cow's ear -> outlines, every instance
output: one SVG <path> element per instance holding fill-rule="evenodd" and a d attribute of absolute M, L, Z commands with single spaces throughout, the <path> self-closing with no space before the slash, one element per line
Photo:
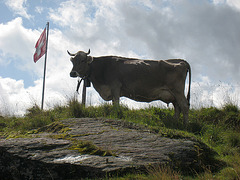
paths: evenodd
<path fill-rule="evenodd" d="M 89 56 L 87 56 L 87 62 L 88 64 L 92 63 L 93 59 L 93 57 Z"/>

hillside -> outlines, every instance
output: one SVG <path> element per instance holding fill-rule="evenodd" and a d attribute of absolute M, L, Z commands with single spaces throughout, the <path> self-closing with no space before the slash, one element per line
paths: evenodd
<path fill-rule="evenodd" d="M 130 178 L 143 179 L 158 179 L 165 174 L 168 177 L 179 177 L 177 179 L 183 179 L 189 177 L 195 179 L 216 178 L 239 179 L 240 173 L 240 140 L 239 125 L 240 119 L 238 107 L 231 104 L 226 104 L 221 110 L 213 107 L 197 109 L 191 109 L 190 114 L 190 122 L 188 127 L 184 128 L 181 122 L 176 123 L 173 119 L 173 109 L 161 109 L 154 107 L 150 107 L 146 109 L 135 110 L 131 110 L 126 107 L 122 107 L 117 108 L 106 104 L 98 107 L 85 107 L 72 99 L 67 106 L 63 107 L 58 106 L 51 110 L 46 111 L 42 111 L 36 106 L 32 107 L 25 116 L 21 118 L 13 117 L 0 117 L 1 154 L 6 153 L 9 148 L 9 142 L 24 144 L 26 145 L 20 147 L 28 147 L 27 142 L 33 142 L 35 138 L 45 138 L 53 140 L 44 142 L 63 142 L 65 147 L 69 151 L 76 153 L 77 149 L 79 154 L 91 155 L 104 159 L 105 167 L 114 166 L 115 160 L 117 165 L 120 157 L 124 157 L 126 166 L 128 170 L 123 173 L 118 173 L 117 177 L 122 176 L 126 179 Z M 24 148 L 17 151 L 21 152 L 25 152 Z M 3 160 L 1 160 L 0 165 L 4 166 Z M 138 167 L 145 167 L 140 170 L 138 172 Z M 64 165 L 70 163 L 62 161 Z M 145 158 L 145 161 L 136 158 Z M 81 118 L 79 119 L 68 119 L 70 118 Z M 89 167 L 85 163 L 84 167 Z M 31 141 L 25 140 L 31 138 Z M 30 152 L 29 157 L 32 156 Z"/>
<path fill-rule="evenodd" d="M 156 133 L 151 132 L 145 127 L 119 120 L 96 118 L 72 118 L 54 123 L 34 131 L 31 138 L 23 138 L 0 140 L 0 146 L 2 166 L 0 166 L 0 171 L 5 173 L 1 176 L 1 179 L 27 179 L 31 178 L 36 179 L 40 177 L 48 178 L 63 179 L 98 178 L 115 174 L 122 175 L 131 172 L 146 172 L 147 168 L 154 166 L 160 166 L 167 165 L 187 173 L 189 171 L 200 171 L 199 166 L 215 165 L 209 161 L 213 158 L 214 152 L 210 150 L 207 146 L 193 139 L 183 138 L 176 139 L 163 137 Z M 47 166 L 49 174 L 45 172 Z M 15 169 L 19 169 L 17 174 Z"/>

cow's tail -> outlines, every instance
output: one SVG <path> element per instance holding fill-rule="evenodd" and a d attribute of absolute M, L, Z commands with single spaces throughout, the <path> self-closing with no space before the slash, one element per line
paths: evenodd
<path fill-rule="evenodd" d="M 190 107 L 190 96 L 191 82 L 191 68 L 188 62 L 186 62 L 188 67 L 189 77 L 189 83 L 187 97 L 188 104 Z"/>

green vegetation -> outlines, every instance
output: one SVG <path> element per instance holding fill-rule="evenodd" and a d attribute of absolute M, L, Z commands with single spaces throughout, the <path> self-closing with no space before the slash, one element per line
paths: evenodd
<path fill-rule="evenodd" d="M 29 134 L 38 133 L 42 131 L 56 132 L 60 132 L 64 135 L 71 129 L 58 122 L 61 120 L 69 118 L 94 117 L 103 117 L 107 118 L 120 119 L 142 125 L 142 126 L 146 126 L 154 132 L 166 137 L 175 138 L 193 138 L 202 143 L 204 143 L 218 153 L 214 160 L 221 162 L 218 168 L 206 167 L 201 167 L 206 170 L 201 173 L 194 172 L 192 176 L 188 176 L 179 171 L 174 170 L 169 167 L 154 167 L 148 169 L 148 174 L 130 174 L 123 177 L 112 177 L 112 179 L 240 179 L 240 110 L 235 104 L 227 104 L 221 108 L 211 107 L 207 108 L 193 109 L 190 110 L 188 127 L 184 127 L 181 121 L 177 123 L 174 119 L 174 109 L 162 109 L 155 107 L 151 107 L 144 109 L 130 109 L 125 106 L 116 107 L 106 104 L 96 107 L 86 107 L 77 102 L 76 100 L 71 99 L 66 106 L 57 106 L 51 110 L 43 111 L 36 105 L 29 109 L 24 117 L 8 117 L 0 116 L 0 138 L 16 138 L 29 136 Z M 72 148 L 77 149 L 83 153 L 95 153 L 101 155 L 112 155 L 111 152 L 104 151 L 96 147 L 89 142 L 76 142 Z M 92 150 L 89 152 L 83 152 L 90 149 Z"/>
<path fill-rule="evenodd" d="M 87 141 L 86 142 L 82 141 L 77 141 L 75 140 L 72 147 L 68 149 L 73 150 L 78 150 L 79 153 L 84 154 L 96 155 L 103 156 L 114 156 L 114 155 L 111 151 L 107 150 L 108 151 L 103 150 L 92 143 Z"/>

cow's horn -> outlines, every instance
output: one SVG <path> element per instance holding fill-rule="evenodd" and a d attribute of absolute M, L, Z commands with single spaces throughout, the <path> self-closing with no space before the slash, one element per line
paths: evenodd
<path fill-rule="evenodd" d="M 87 55 L 91 54 L 90 53 L 90 50 L 89 48 Z"/>
<path fill-rule="evenodd" d="M 71 56 L 75 56 L 77 54 L 74 54 L 70 53 L 67 49 L 68 54 Z"/>

